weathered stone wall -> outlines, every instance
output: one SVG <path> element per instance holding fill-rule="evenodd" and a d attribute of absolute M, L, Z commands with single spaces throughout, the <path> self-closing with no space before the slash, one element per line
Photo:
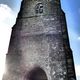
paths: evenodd
<path fill-rule="evenodd" d="M 37 67 L 38 67 L 42 68 L 45 72 L 47 76 L 48 80 L 71 80 L 71 77 L 75 78 L 72 75 L 69 79 L 68 77 L 67 66 L 67 60 L 64 45 L 65 41 L 64 43 L 63 32 L 63 28 L 67 29 L 66 28 L 65 21 L 62 21 L 61 23 L 62 18 L 60 18 L 66 16 L 64 15 L 60 15 L 63 14 L 61 9 L 60 4 L 58 0 L 23 0 L 20 12 L 19 11 L 18 17 L 16 23 L 13 28 L 12 32 L 12 36 L 11 37 L 9 49 L 6 59 L 6 74 L 4 74 L 3 80 L 24 80 L 28 80 L 27 78 L 25 79 L 25 75 L 26 75 L 26 77 L 30 70 L 31 70 Z M 71 70 L 74 72 L 74 69 Z M 64 35 L 67 35 L 67 31 L 66 34 Z M 63 22 L 64 24 L 64 25 L 62 24 Z M 69 46 L 68 44 L 67 46 Z M 67 39 L 68 41 L 68 38 Z"/>

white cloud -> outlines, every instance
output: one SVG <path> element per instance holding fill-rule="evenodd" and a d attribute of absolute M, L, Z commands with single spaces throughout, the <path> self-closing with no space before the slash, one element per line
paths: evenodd
<path fill-rule="evenodd" d="M 78 37 L 78 40 L 80 40 L 80 37 Z"/>
<path fill-rule="evenodd" d="M 15 22 L 16 18 L 16 15 L 9 6 L 4 4 L 0 4 L 0 54 L 3 53 L 1 54 L 5 53 L 3 54 L 7 53 L 8 46 L 10 38 L 11 30 L 11 28 Z"/>
<path fill-rule="evenodd" d="M 4 4 L 0 4 L 0 26 L 3 27 L 13 27 L 11 26 L 15 23 L 15 19 L 16 15 L 9 6 Z"/>
<path fill-rule="evenodd" d="M 5 71 L 5 63 L 6 55 L 4 55 L 0 54 L 0 80 L 2 80 L 3 75 Z"/>
<path fill-rule="evenodd" d="M 79 77 L 78 75 L 77 80 L 80 80 L 80 76 Z"/>
<path fill-rule="evenodd" d="M 77 78 L 79 78 L 80 78 L 80 65 L 75 65 L 75 69 Z M 77 80 L 78 80 L 79 79 L 77 79 Z"/>
<path fill-rule="evenodd" d="M 15 22 L 16 18 L 16 15 L 9 6 L 4 4 L 0 4 L 0 80 L 2 80 L 2 76 L 4 72 L 5 67 L 4 69 L 5 65 L 4 67 L 5 63 L 6 55 L 5 55 L 7 52 L 10 38 L 11 32 L 11 28 Z"/>

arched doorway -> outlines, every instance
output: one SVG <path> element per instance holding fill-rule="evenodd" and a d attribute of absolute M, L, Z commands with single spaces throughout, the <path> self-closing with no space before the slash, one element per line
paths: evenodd
<path fill-rule="evenodd" d="M 40 68 L 36 68 L 30 71 L 28 76 L 28 80 L 48 80 L 47 77 L 46 73 L 44 72 L 45 71 Z"/>

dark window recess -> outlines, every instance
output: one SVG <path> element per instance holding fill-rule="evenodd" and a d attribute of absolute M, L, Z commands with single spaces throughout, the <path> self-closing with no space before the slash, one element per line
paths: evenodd
<path fill-rule="evenodd" d="M 38 14 L 41 13 L 39 14 L 43 13 L 43 4 L 42 3 L 38 3 L 35 8 L 36 15 L 37 14 Z"/>
<path fill-rule="evenodd" d="M 30 71 L 28 76 L 28 80 L 48 80 L 45 72 L 43 72 L 45 71 L 40 68 L 36 68 L 34 69 L 31 71 Z"/>

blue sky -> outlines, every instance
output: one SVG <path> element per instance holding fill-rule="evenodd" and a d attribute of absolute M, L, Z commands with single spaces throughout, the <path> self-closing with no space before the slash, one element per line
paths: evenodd
<path fill-rule="evenodd" d="M 80 50 L 80 0 L 69 0 L 71 1 L 65 0 L 60 1 L 62 2 L 62 7 L 66 14 L 67 24 L 69 34 L 70 44 L 73 51 L 74 58 L 75 62 L 75 64 L 80 64 L 79 57 L 80 59 L 80 52 L 79 54 Z"/>
<path fill-rule="evenodd" d="M 62 8 L 66 14 L 66 18 L 68 31 L 69 35 L 70 45 L 73 52 L 74 60 L 76 69 L 77 79 L 78 80 L 80 80 L 80 71 L 79 73 L 80 67 L 80 60 L 79 62 L 80 56 L 80 0 L 61 0 L 62 6 Z"/>
<path fill-rule="evenodd" d="M 9 6 L 9 7 L 15 11 L 18 11 L 20 7 L 21 0 L 0 0 L 0 1 L 1 4 L 5 4 Z"/>
<path fill-rule="evenodd" d="M 66 14 L 66 18 L 68 31 L 69 35 L 70 45 L 73 52 L 74 59 L 76 70 L 77 76 L 77 80 L 80 80 L 80 70 L 79 72 L 80 68 L 80 60 L 79 62 L 80 54 L 80 0 L 61 0 L 62 9 L 63 9 Z M 1 24 L 0 29 L 0 38 L 1 36 L 0 43 L 1 47 L 0 48 L 0 53 L 3 53 L 1 54 L 3 57 L 3 54 L 6 54 L 8 49 L 9 42 L 11 33 L 11 28 L 14 24 L 16 20 L 17 14 L 18 13 L 20 8 L 21 0 L 0 0 L 0 26 Z M 0 58 L 1 60 L 3 59 L 1 58 Z M 1 65 L 1 61 L 0 63 Z M 1 73 L 0 75 L 2 75 Z M 6 14 L 3 14 L 4 13 Z M 5 60 L 5 57 L 4 58 Z"/>

